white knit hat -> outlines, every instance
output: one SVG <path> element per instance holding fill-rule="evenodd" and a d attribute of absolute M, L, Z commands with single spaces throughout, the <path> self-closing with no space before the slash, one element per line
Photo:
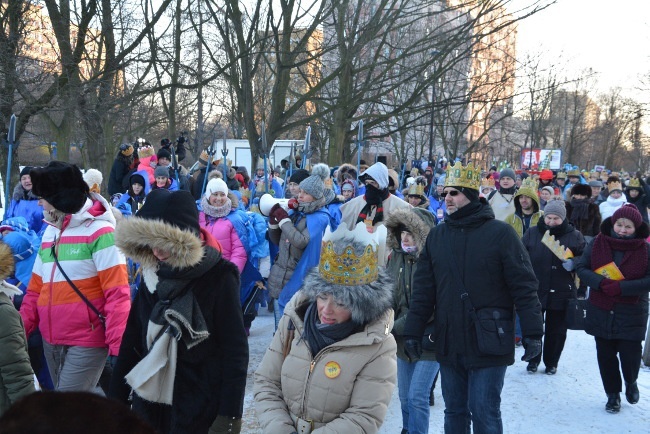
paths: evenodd
<path fill-rule="evenodd" d="M 228 188 L 225 182 L 220 178 L 213 178 L 207 183 L 205 193 L 205 197 L 209 199 L 212 194 L 220 191 L 227 195 L 228 193 Z"/>

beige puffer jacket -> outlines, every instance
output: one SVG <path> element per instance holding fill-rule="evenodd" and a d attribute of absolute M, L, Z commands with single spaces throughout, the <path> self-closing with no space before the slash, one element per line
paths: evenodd
<path fill-rule="evenodd" d="M 309 302 L 303 292 L 298 292 L 286 307 L 277 331 L 255 375 L 254 393 L 258 417 L 264 434 L 288 434 L 297 431 L 296 418 L 314 422 L 311 433 L 354 434 L 376 433 L 383 422 L 396 382 L 396 343 L 390 332 L 393 324 L 393 313 L 390 308 L 376 321 L 368 325 L 361 331 L 325 348 L 313 358 L 306 344 L 302 339 L 304 313 Z M 290 321 L 295 325 L 295 333 L 290 352 L 283 361 L 283 351 Z"/>

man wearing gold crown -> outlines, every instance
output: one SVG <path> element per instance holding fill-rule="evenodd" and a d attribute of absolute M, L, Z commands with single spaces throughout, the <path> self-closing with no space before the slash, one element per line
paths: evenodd
<path fill-rule="evenodd" d="M 503 433 L 500 404 L 506 368 L 514 363 L 515 346 L 513 310 L 515 306 L 520 318 L 525 352 L 521 360 L 530 361 L 540 353 L 543 324 L 537 290 L 538 283 L 527 252 L 514 230 L 506 223 L 496 220 L 491 207 L 479 197 L 480 171 L 471 165 L 464 167 L 458 162 L 447 170 L 444 192 L 448 215 L 445 224 L 433 228 L 419 257 L 413 283 L 413 297 L 404 330 L 405 352 L 413 360 L 420 358 L 422 336 L 428 320 L 434 313 L 436 354 L 441 367 L 442 392 L 445 403 L 445 433 L 468 433 L 473 422 L 475 433 Z"/>

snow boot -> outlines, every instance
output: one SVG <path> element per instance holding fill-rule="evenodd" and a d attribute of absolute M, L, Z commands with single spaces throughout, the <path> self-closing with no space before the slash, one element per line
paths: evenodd
<path fill-rule="evenodd" d="M 610 393 L 612 394 L 607 394 L 608 402 L 607 400 L 606 407 L 606 411 L 610 413 L 618 413 L 620 410 L 620 404 L 621 402 L 620 397 L 620 393 Z"/>
<path fill-rule="evenodd" d="M 536 373 L 538 368 L 538 364 L 534 362 L 529 362 L 527 367 L 527 371 L 530 373 Z"/>
<path fill-rule="evenodd" d="M 632 383 L 624 383 L 626 384 L 626 388 L 625 395 L 627 400 L 630 404 L 634 404 L 638 403 L 640 397 L 637 383 L 636 381 Z"/>

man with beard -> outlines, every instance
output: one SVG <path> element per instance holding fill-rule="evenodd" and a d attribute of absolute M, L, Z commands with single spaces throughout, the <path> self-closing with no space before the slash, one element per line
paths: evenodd
<path fill-rule="evenodd" d="M 534 179 L 527 178 L 522 183 L 522 185 L 515 194 L 515 212 L 506 217 L 505 222 L 511 225 L 519 235 L 520 239 L 530 226 L 535 226 L 544 213 L 539 210 L 539 199 L 537 195 L 537 183 Z"/>
<path fill-rule="evenodd" d="M 388 169 L 382 162 L 377 162 L 365 171 L 361 173 L 359 180 L 365 184 L 365 194 L 357 197 L 340 206 L 340 210 L 342 214 L 341 223 L 346 225 L 349 230 L 353 230 L 358 222 L 364 222 L 368 231 L 373 233 L 378 225 L 383 225 L 386 217 L 394 210 L 400 208 L 409 208 L 410 205 L 396 196 L 391 194 L 388 189 L 389 181 L 388 176 Z M 389 254 L 389 249 L 387 249 L 384 260 L 383 265 Z"/>
<path fill-rule="evenodd" d="M 588 241 L 600 232 L 601 217 L 598 205 L 591 201 L 592 190 L 590 186 L 585 184 L 575 184 L 571 190 L 570 195 L 570 199 L 566 202 L 567 219 L 577 230 L 581 232 L 586 239 Z"/>

